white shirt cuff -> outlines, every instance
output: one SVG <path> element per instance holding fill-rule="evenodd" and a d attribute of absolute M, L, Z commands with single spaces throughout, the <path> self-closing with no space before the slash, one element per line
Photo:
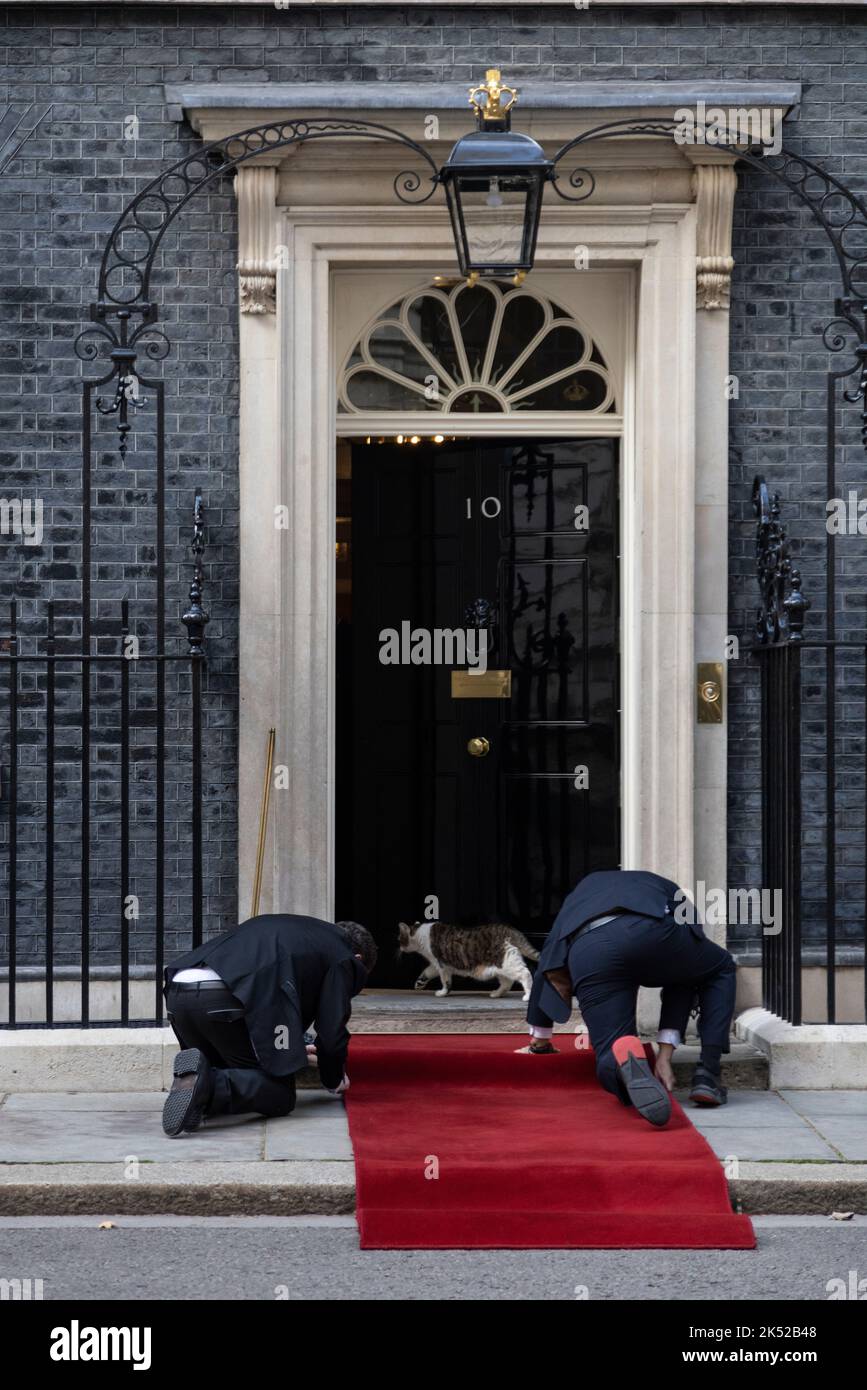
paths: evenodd
<path fill-rule="evenodd" d="M 661 1044 L 668 1044 L 674 1047 L 681 1045 L 682 1039 L 679 1031 L 671 1029 L 659 1029 L 657 1037 L 657 1042 Z"/>
<path fill-rule="evenodd" d="M 529 1029 L 530 1037 L 549 1039 L 553 1036 L 553 1027 L 530 1025 Z"/>

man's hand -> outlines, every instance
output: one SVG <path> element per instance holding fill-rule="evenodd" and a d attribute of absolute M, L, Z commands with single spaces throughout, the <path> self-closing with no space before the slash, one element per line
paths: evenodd
<path fill-rule="evenodd" d="M 530 1025 L 530 1043 L 526 1046 L 515 1050 L 516 1053 L 522 1053 L 534 1055 L 543 1055 L 555 1053 L 559 1050 L 553 1046 L 551 1039 L 553 1032 L 553 1025 L 547 1025 L 543 1027 L 539 1025 Z"/>
<path fill-rule="evenodd" d="M 306 1044 L 306 1052 L 308 1065 L 318 1066 L 318 1055 L 314 1044 Z"/>
<path fill-rule="evenodd" d="M 658 1048 L 658 1053 L 655 1066 L 655 1074 L 669 1092 L 674 1089 L 675 1081 L 671 1060 L 675 1048 L 669 1043 L 659 1043 Z"/>
<path fill-rule="evenodd" d="M 348 1076 L 344 1073 L 342 1081 L 339 1084 L 337 1088 L 333 1089 L 327 1088 L 332 1095 L 339 1096 L 349 1089 L 350 1083 Z"/>

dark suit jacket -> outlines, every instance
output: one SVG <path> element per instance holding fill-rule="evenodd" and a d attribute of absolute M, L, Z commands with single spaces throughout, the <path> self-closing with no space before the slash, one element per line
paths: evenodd
<path fill-rule="evenodd" d="M 307 1065 L 304 1031 L 314 1023 L 320 1074 L 323 1085 L 334 1090 L 343 1078 L 349 1040 L 347 1025 L 351 1012 L 351 998 L 361 990 L 367 974 L 340 931 L 332 924 L 309 917 L 282 914 L 258 916 L 188 952 L 165 969 L 165 987 L 179 970 L 204 965 L 211 967 L 245 1006 L 247 1028 L 264 1072 L 277 1077 L 290 1075 Z"/>
<path fill-rule="evenodd" d="M 651 872 L 615 870 L 594 872 L 584 877 L 565 900 L 542 949 L 537 970 L 537 980 L 541 977 L 543 981 L 538 992 L 538 1004 L 554 1021 L 565 1022 L 570 1017 L 571 1007 L 545 979 L 545 972 L 565 967 L 571 942 L 576 932 L 588 921 L 619 909 L 640 914 L 644 917 L 660 918 L 676 909 L 675 896 L 679 891 L 677 884 Z M 689 927 L 699 937 L 703 936 L 702 926 L 697 921 Z"/>

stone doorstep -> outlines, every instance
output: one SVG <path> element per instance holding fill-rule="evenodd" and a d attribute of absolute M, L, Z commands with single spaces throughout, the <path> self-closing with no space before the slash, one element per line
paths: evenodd
<path fill-rule="evenodd" d="M 168 1090 L 171 1084 L 173 1058 L 179 1048 L 170 1028 L 114 1029 L 90 1029 L 24 1030 L 0 1031 L 0 1094 L 79 1091 L 143 1091 Z M 733 1089 L 767 1090 L 769 1065 L 767 1057 L 749 1042 L 732 1040 L 731 1052 L 723 1059 L 723 1081 Z M 675 1053 L 675 1073 L 679 1087 L 687 1085 L 698 1057 L 698 1045 L 686 1044 Z M 298 1087 L 318 1085 L 317 1071 L 309 1067 L 298 1074 Z M 557 1041 L 561 1047 L 574 1041 L 574 1030 L 558 1030 Z M 466 1032 L 523 1032 L 523 1026 L 513 1029 L 473 1027 Z M 396 1030 L 376 1028 L 376 1032 L 423 1032 L 414 1018 L 414 1026 Z M 358 1027 L 356 1033 L 371 1031 Z"/>
<path fill-rule="evenodd" d="M 134 1182 L 107 1177 L 104 1164 L 0 1164 L 0 1216 L 93 1215 L 95 1220 L 104 1216 L 149 1215 L 225 1216 L 232 1215 L 346 1215 L 355 1212 L 354 1164 L 350 1161 L 314 1162 L 274 1162 L 266 1163 L 187 1163 L 147 1165 L 147 1176 Z M 867 1214 L 867 1164 L 777 1163 L 741 1162 L 739 1178 L 728 1181 L 733 1208 L 751 1215 L 815 1215 L 830 1218 L 833 1211 Z"/>
<path fill-rule="evenodd" d="M 723 1060 L 722 1067 L 723 1080 L 730 1090 L 767 1090 L 769 1069 L 767 1057 L 749 1044 L 732 1040 L 731 1051 Z M 699 1046 L 695 1044 L 686 1044 L 676 1050 L 673 1066 L 678 1090 L 688 1086 L 699 1057 Z M 319 1085 L 318 1071 L 311 1066 L 296 1075 L 299 1088 L 314 1087 Z M 559 1033 L 555 1038 L 555 1045 L 563 1046 L 565 1040 Z"/>
<path fill-rule="evenodd" d="M 795 1026 L 759 1006 L 745 1011 L 735 1021 L 736 1036 L 764 1054 L 769 1066 L 769 1085 L 772 1090 L 807 1089 L 867 1089 L 867 1024 L 806 1024 Z"/>

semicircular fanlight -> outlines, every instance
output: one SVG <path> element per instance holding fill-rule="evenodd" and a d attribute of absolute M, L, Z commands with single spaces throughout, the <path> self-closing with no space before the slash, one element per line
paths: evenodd
<path fill-rule="evenodd" d="M 382 311 L 347 356 L 343 366 L 340 394 L 341 409 L 349 413 L 432 411 L 461 414 L 527 411 L 601 413 L 616 410 L 613 382 L 603 356 L 588 334 L 565 310 L 537 293 L 494 281 L 471 286 L 461 282 L 449 288 L 433 286 L 395 301 Z"/>

